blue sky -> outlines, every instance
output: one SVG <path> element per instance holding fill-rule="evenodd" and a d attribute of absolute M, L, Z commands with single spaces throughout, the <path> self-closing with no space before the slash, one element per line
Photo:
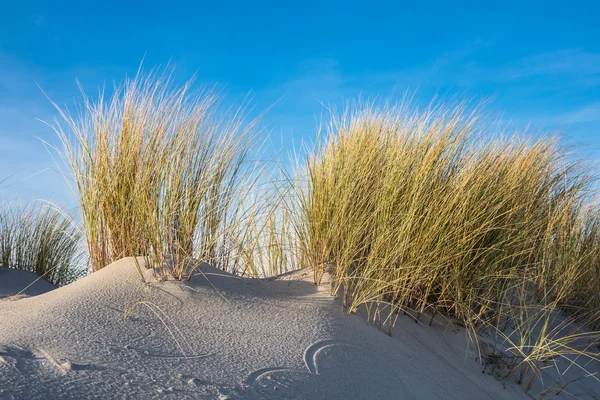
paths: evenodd
<path fill-rule="evenodd" d="M 252 91 L 257 111 L 275 104 L 266 118 L 275 140 L 283 139 L 287 148 L 313 138 L 319 115 L 325 112 L 323 104 L 341 105 L 347 99 L 362 97 L 400 98 L 406 92 L 415 93 L 416 104 L 427 104 L 434 95 L 493 100 L 488 110 L 520 128 L 531 126 L 532 131 L 562 131 L 567 142 L 600 159 L 600 25 L 597 21 L 600 7 L 593 2 L 427 2 L 415 7 L 414 2 L 269 2 L 158 2 L 150 0 L 143 2 L 4 2 L 0 6 L 0 178 L 10 178 L 0 191 L 3 198 L 28 200 L 43 198 L 70 205 L 73 201 L 49 154 L 36 136 L 56 144 L 56 134 L 37 119 L 50 121 L 55 113 L 39 86 L 57 103 L 75 105 L 78 95 L 75 79 L 79 79 L 88 93 L 134 74 L 143 58 L 147 68 L 168 64 L 175 66 L 178 80 L 197 74 L 199 84 L 221 85 L 233 101 Z"/>

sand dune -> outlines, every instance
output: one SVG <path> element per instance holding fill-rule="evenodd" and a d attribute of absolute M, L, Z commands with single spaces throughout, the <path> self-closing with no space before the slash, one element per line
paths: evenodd
<path fill-rule="evenodd" d="M 113 399 L 187 398 L 280 399 L 509 399 L 527 398 L 521 388 L 482 374 L 482 368 L 464 348 L 464 330 L 454 333 L 401 320 L 394 338 L 367 324 L 359 315 L 346 315 L 324 287 L 316 287 L 300 272 L 273 280 L 252 280 L 231 276 L 205 264 L 189 282 L 143 283 L 130 257 L 72 284 L 34 297 L 0 303 L 0 399 L 94 398 Z M 124 311 L 141 300 L 128 319 L 124 320 Z"/>
<path fill-rule="evenodd" d="M 13 296 L 33 296 L 45 293 L 56 288 L 50 283 L 34 273 L 15 269 L 0 267 L 0 300 Z"/>

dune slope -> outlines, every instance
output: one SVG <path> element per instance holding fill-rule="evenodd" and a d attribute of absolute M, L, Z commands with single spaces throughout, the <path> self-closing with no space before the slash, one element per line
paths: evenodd
<path fill-rule="evenodd" d="M 370 399 L 383 398 L 406 399 L 504 399 L 527 398 L 518 386 L 504 384 L 481 372 L 482 368 L 455 343 L 462 343 L 457 333 L 455 341 L 434 328 L 414 324 L 397 330 L 395 337 L 388 336 L 356 315 L 346 315 L 325 289 L 314 285 L 297 273 L 274 280 L 251 280 L 231 276 L 209 266 L 203 266 L 190 281 L 143 283 L 131 258 L 117 262 L 77 282 L 35 297 L 0 303 L 0 399 L 86 398 L 131 399 L 170 398 L 176 399 L 199 398 Z M 140 301 L 128 319 L 124 319 L 124 311 Z"/>
<path fill-rule="evenodd" d="M 13 296 L 19 295 L 30 296 L 34 296 L 48 292 L 56 288 L 55 286 L 34 273 L 22 270 L 0 267 L 0 300 Z"/>

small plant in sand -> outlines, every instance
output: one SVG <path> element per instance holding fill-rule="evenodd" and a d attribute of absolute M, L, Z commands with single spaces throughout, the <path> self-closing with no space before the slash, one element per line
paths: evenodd
<path fill-rule="evenodd" d="M 514 357 L 510 362 L 510 371 L 519 371 L 521 381 L 528 390 L 533 375 L 539 376 L 541 361 L 574 363 L 572 359 L 598 358 L 598 353 L 588 344 L 598 340 L 600 334 L 585 329 L 598 326 L 600 291 L 600 234 L 597 209 L 590 208 L 594 178 L 582 162 L 567 155 L 555 138 L 543 137 L 537 140 L 518 134 L 507 137 L 489 137 L 479 127 L 477 114 L 465 114 L 460 107 L 450 111 L 435 109 L 424 113 L 412 112 L 405 107 L 376 108 L 373 104 L 348 108 L 341 116 L 335 116 L 305 164 L 305 183 L 298 185 L 299 194 L 294 223 L 300 239 L 302 258 L 308 262 L 318 283 L 326 269 L 331 271 L 334 281 L 333 292 L 342 292 L 345 305 L 351 313 L 366 304 L 375 320 L 386 314 L 387 323 L 394 325 L 396 312 L 384 314 L 371 307 L 378 304 L 394 311 L 413 310 L 416 314 L 442 315 L 464 324 L 475 338 L 483 332 L 500 331 Z M 552 321 L 558 311 L 571 314 L 582 331 L 566 332 Z M 510 329 L 503 327 L 507 320 L 514 324 Z"/>
<path fill-rule="evenodd" d="M 55 128 L 63 142 L 62 155 L 72 170 L 75 184 L 74 189 L 80 203 L 85 234 L 93 271 L 97 271 L 114 261 L 126 256 L 144 256 L 156 267 L 177 279 L 187 279 L 197 264 L 188 262 L 192 259 L 204 261 L 225 269 L 231 269 L 237 258 L 233 253 L 238 250 L 245 230 L 242 218 L 247 215 L 241 209 L 255 182 L 255 167 L 250 157 L 253 153 L 257 136 L 256 120 L 246 123 L 243 108 L 222 110 L 218 95 L 208 91 L 198 93 L 191 90 L 191 81 L 180 87 L 175 86 L 168 75 L 152 74 L 145 76 L 141 73 L 133 79 L 128 79 L 107 101 L 102 93 L 96 101 L 84 96 L 84 111 L 76 117 L 57 107 L 68 127 L 64 131 L 58 123 Z"/>
<path fill-rule="evenodd" d="M 35 273 L 57 286 L 65 285 L 85 275 L 85 266 L 76 267 L 81 262 L 80 241 L 78 230 L 71 220 L 64 212 L 49 205 L 32 204 L 28 206 L 19 206 L 8 203 L 0 206 L 0 266 L 25 270 Z"/>

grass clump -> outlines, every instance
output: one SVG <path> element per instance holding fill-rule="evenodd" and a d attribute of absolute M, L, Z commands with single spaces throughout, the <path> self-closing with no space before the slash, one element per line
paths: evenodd
<path fill-rule="evenodd" d="M 65 285 L 85 275 L 85 268 L 77 268 L 76 265 L 80 255 L 80 243 L 78 231 L 69 217 L 56 208 L 32 205 L 24 207 L 8 204 L 0 207 L 0 266 L 33 272 L 57 286 Z"/>
<path fill-rule="evenodd" d="M 129 79 L 107 100 L 102 93 L 95 102 L 84 95 L 84 111 L 76 116 L 58 108 L 68 127 L 65 131 L 57 124 L 55 128 L 61 137 L 64 148 L 62 154 L 72 171 L 81 209 L 84 231 L 93 271 L 97 271 L 110 263 L 126 256 L 148 256 L 151 265 L 165 267 L 169 274 L 178 279 L 188 278 L 194 267 L 184 260 L 197 259 L 228 269 L 237 259 L 231 254 L 237 246 L 241 228 L 238 219 L 246 194 L 252 191 L 253 164 L 250 159 L 256 134 L 256 121 L 244 122 L 244 108 L 222 110 L 218 95 L 209 91 L 191 92 L 191 81 L 182 86 L 175 86 L 168 75 L 160 74 L 139 75 Z"/>
<path fill-rule="evenodd" d="M 405 107 L 378 108 L 373 105 L 347 108 L 342 115 L 334 117 L 324 136 L 307 160 L 306 171 L 307 180 L 301 187 L 296 223 L 301 241 L 302 259 L 307 260 L 319 282 L 324 272 L 330 271 L 334 280 L 333 292 L 343 294 L 344 304 L 351 313 L 366 304 L 370 318 L 393 326 L 399 310 L 413 310 L 416 314 L 441 315 L 465 325 L 474 336 L 487 331 L 499 332 L 511 356 L 511 372 L 520 369 L 522 383 L 539 374 L 538 361 L 561 358 L 567 360 L 581 356 L 600 358 L 588 343 L 598 343 L 598 332 L 566 332 L 561 326 L 597 327 L 600 293 L 598 240 L 600 236 L 597 211 L 590 208 L 594 178 L 581 162 L 568 156 L 555 138 L 532 139 L 524 135 L 491 138 L 478 128 L 478 115 L 438 109 L 424 113 L 412 112 Z M 556 323 L 556 312 L 567 310 L 574 324 Z M 381 313 L 381 306 L 393 312 Z M 583 339 L 588 345 L 578 346 Z"/>

